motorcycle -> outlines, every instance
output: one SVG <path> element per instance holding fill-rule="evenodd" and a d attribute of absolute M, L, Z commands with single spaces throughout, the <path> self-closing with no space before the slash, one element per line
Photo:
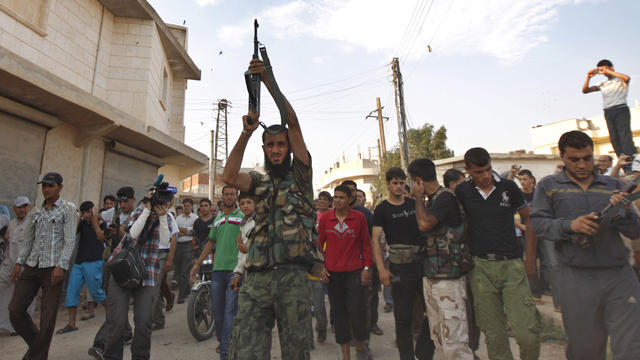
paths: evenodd
<path fill-rule="evenodd" d="M 206 340 L 212 337 L 214 333 L 213 304 L 211 296 L 211 284 L 213 269 L 213 259 L 210 254 L 203 262 L 200 267 L 199 277 L 195 282 L 192 288 L 190 296 L 188 300 L 187 319 L 188 326 L 191 333 L 198 341 Z"/>

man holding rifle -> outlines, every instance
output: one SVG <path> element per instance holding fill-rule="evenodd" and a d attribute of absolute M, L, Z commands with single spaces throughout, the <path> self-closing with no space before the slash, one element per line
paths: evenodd
<path fill-rule="evenodd" d="M 636 194 L 629 195 L 623 188 L 623 183 L 616 178 L 598 174 L 595 170 L 592 139 L 581 131 L 571 131 L 561 135 L 558 146 L 564 165 L 564 170 L 541 180 L 535 192 L 531 217 L 533 228 L 539 238 L 554 242 L 559 261 L 559 275 L 562 286 L 558 290 L 564 325 L 568 335 L 567 359 L 573 360 L 606 359 L 607 337 L 611 337 L 611 347 L 614 359 L 640 359 L 640 306 L 640 284 L 628 261 L 630 252 L 623 243 L 620 233 L 632 239 L 640 238 L 640 218 L 628 205 Z M 614 221 L 608 221 L 610 215 L 615 215 Z M 609 205 L 611 210 L 599 212 Z"/>
<path fill-rule="evenodd" d="M 311 287 L 306 274 L 318 262 L 312 237 L 315 230 L 315 215 L 313 207 L 313 195 L 311 157 L 307 149 L 296 114 L 288 101 L 279 91 L 264 49 L 260 51 L 265 62 L 259 60 L 256 53 L 248 68 L 251 76 L 258 75 L 280 109 L 283 124 L 266 127 L 262 137 L 266 174 L 256 172 L 239 173 L 245 149 L 252 134 L 259 125 L 259 106 L 250 107 L 249 114 L 243 117 L 243 130 L 227 161 L 223 175 L 223 181 L 244 193 L 248 193 L 256 198 L 255 220 L 256 226 L 248 235 L 248 250 L 246 262 L 246 280 L 239 293 L 238 312 L 234 322 L 228 359 L 256 359 L 260 356 L 274 324 L 277 319 L 283 359 L 310 359 L 309 349 L 312 342 L 308 330 L 311 302 Z"/>

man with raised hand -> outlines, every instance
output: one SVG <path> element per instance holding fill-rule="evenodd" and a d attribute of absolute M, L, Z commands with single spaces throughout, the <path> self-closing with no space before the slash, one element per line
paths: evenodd
<path fill-rule="evenodd" d="M 248 234 L 249 244 L 246 262 L 246 282 L 239 291 L 238 312 L 234 322 L 229 355 L 230 359 L 257 359 L 261 354 L 268 335 L 277 319 L 283 359 L 305 360 L 310 358 L 309 350 L 312 343 L 308 329 L 311 313 L 311 289 L 307 274 L 318 261 L 314 242 L 315 218 L 313 199 L 311 156 L 307 150 L 296 114 L 286 98 L 275 88 L 262 61 L 255 59 L 250 62 L 249 71 L 258 75 L 277 103 L 283 104 L 288 127 L 274 124 L 263 131 L 262 138 L 266 175 L 257 172 L 239 173 L 245 149 L 252 134 L 259 125 L 259 114 L 251 111 L 243 119 L 243 130 L 227 161 L 223 175 L 223 181 L 243 192 L 247 192 L 256 198 L 255 229 Z M 322 266 L 315 266 L 314 273 L 319 275 Z"/>

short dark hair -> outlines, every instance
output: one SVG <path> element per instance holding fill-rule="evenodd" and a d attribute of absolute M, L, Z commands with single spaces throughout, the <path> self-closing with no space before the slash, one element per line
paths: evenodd
<path fill-rule="evenodd" d="M 183 205 L 187 203 L 191 204 L 193 207 L 194 203 L 193 199 L 189 198 L 184 198 L 182 202 Z"/>
<path fill-rule="evenodd" d="M 341 184 L 342 185 L 338 185 L 335 189 L 334 187 L 334 193 L 337 191 L 343 192 L 343 193 L 347 194 L 348 198 L 352 196 L 351 190 L 347 185 Z"/>
<path fill-rule="evenodd" d="M 407 176 L 403 169 L 399 167 L 392 167 L 387 170 L 385 174 L 386 182 L 390 182 L 391 180 L 395 178 L 403 180 L 405 180 Z"/>
<path fill-rule="evenodd" d="M 593 142 L 591 138 L 585 133 L 580 131 L 575 130 L 573 131 L 566 132 L 562 134 L 558 142 L 558 148 L 561 155 L 563 155 L 567 146 L 577 149 L 582 149 L 586 147 L 593 149 Z"/>
<path fill-rule="evenodd" d="M 185 210 L 184 209 L 182 205 L 177 205 L 175 208 L 176 212 L 179 208 L 181 210 Z"/>
<path fill-rule="evenodd" d="M 266 137 L 267 134 L 276 135 L 280 133 L 284 133 L 288 140 L 288 128 L 279 124 L 275 124 L 268 127 L 263 131 L 262 136 L 262 141 L 264 144 Z"/>
<path fill-rule="evenodd" d="M 418 176 L 424 181 L 432 181 L 436 180 L 436 176 L 435 165 L 431 160 L 424 158 L 420 158 L 411 162 L 408 167 L 408 171 L 410 175 L 414 177 Z"/>
<path fill-rule="evenodd" d="M 449 188 L 450 183 L 458 181 L 460 178 L 464 178 L 466 176 L 462 172 L 456 169 L 452 168 L 453 169 L 448 169 L 443 175 L 443 182 L 445 187 Z"/>
<path fill-rule="evenodd" d="M 330 193 L 327 191 L 321 191 L 318 196 L 318 198 L 322 198 L 323 197 L 329 201 L 332 201 L 332 197 Z"/>
<path fill-rule="evenodd" d="M 602 59 L 597 63 L 597 67 L 603 66 L 607 66 L 612 67 L 613 65 L 611 61 L 607 59 Z"/>
<path fill-rule="evenodd" d="M 348 179 L 350 180 L 344 180 L 341 184 L 341 185 L 354 186 L 357 190 L 357 185 L 355 181 Z"/>
<path fill-rule="evenodd" d="M 199 204 L 202 204 L 204 202 L 208 203 L 210 205 L 212 204 L 211 200 L 207 198 L 204 198 L 199 200 Z"/>
<path fill-rule="evenodd" d="M 359 189 L 357 189 L 356 192 L 358 193 L 362 193 L 366 201 L 366 194 L 363 190 Z"/>
<path fill-rule="evenodd" d="M 517 174 L 520 176 L 526 175 L 533 179 L 534 180 L 534 184 L 536 183 L 536 179 L 533 175 L 531 171 L 527 169 L 523 169 Z"/>
<path fill-rule="evenodd" d="M 109 195 L 104 196 L 103 201 L 103 203 L 107 201 L 108 200 L 110 200 L 115 203 L 116 201 L 116 197 L 113 195 L 109 194 Z"/>
<path fill-rule="evenodd" d="M 409 193 L 411 193 L 411 189 L 408 184 L 405 184 L 405 188 L 404 186 L 405 190 Z"/>
<path fill-rule="evenodd" d="M 478 147 L 469 149 L 464 156 L 465 166 L 470 167 L 473 163 L 473 165 L 481 167 L 489 164 L 491 160 L 489 153 L 484 148 Z"/>
<path fill-rule="evenodd" d="M 228 189 L 234 189 L 237 195 L 237 188 L 233 185 L 224 185 L 222 189 L 223 194 L 225 190 Z"/>
<path fill-rule="evenodd" d="M 254 198 L 250 193 L 246 192 L 240 192 L 238 197 L 238 201 L 245 199 L 251 199 L 254 203 L 256 202 Z"/>
<path fill-rule="evenodd" d="M 83 212 L 91 210 L 94 206 L 94 203 L 90 201 L 84 201 L 80 206 L 80 211 Z"/>

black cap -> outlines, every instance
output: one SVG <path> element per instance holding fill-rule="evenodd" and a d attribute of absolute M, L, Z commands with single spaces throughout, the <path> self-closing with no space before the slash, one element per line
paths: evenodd
<path fill-rule="evenodd" d="M 135 197 L 135 193 L 133 188 L 128 186 L 127 186 L 120 188 L 117 192 L 117 198 L 120 202 L 120 200 L 125 200 L 132 199 Z"/>
<path fill-rule="evenodd" d="M 63 180 L 62 176 L 58 173 L 53 172 L 49 172 L 44 175 L 41 180 L 36 183 L 39 184 L 43 183 L 47 184 L 62 184 Z"/>

